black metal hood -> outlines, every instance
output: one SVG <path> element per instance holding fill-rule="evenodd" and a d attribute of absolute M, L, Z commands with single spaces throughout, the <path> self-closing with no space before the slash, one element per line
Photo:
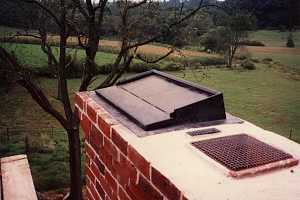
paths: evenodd
<path fill-rule="evenodd" d="M 223 97 L 222 93 L 192 83 L 175 77 L 171 75 L 155 70 L 151 70 L 134 76 L 119 82 L 114 86 L 97 90 L 96 94 L 102 98 L 129 118 L 146 131 L 166 127 L 173 125 L 182 124 L 188 122 L 203 122 L 221 120 L 226 119 Z"/>

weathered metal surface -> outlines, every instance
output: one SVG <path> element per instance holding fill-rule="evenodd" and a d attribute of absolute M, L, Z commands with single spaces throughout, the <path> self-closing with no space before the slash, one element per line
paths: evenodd
<path fill-rule="evenodd" d="M 187 132 L 187 134 L 189 134 L 191 136 L 196 136 L 210 134 L 217 133 L 221 131 L 215 128 L 206 128 L 208 129 L 204 129 L 192 131 Z"/>
<path fill-rule="evenodd" d="M 240 135 L 235 135 L 193 142 L 192 145 L 204 153 L 208 156 L 221 164 L 227 168 L 234 171 L 238 171 L 255 167 L 279 161 L 288 159 L 293 158 L 291 155 L 271 146 L 252 137 L 248 135 L 244 134 L 238 134 Z"/>
<path fill-rule="evenodd" d="M 166 127 L 170 125 L 176 125 L 189 122 L 205 122 L 209 121 L 222 120 L 226 119 L 225 111 L 222 93 L 211 90 L 188 82 L 158 71 L 152 70 L 121 82 L 114 86 L 102 89 L 96 91 L 96 94 L 104 99 L 113 106 L 119 110 L 145 130 L 153 130 L 159 128 Z"/>
<path fill-rule="evenodd" d="M 226 124 L 238 124 L 243 123 L 243 120 L 228 113 L 226 113 L 226 117 L 225 119 L 209 121 L 205 122 L 192 122 L 192 121 L 180 124 L 176 124 L 172 126 L 170 126 L 158 128 L 154 130 L 146 130 L 144 129 L 125 114 L 115 107 L 102 98 L 100 98 L 94 93 L 90 95 L 96 103 L 103 108 L 112 115 L 113 118 L 118 121 L 133 132 L 133 133 L 139 137 L 143 137 L 151 135 L 163 133 L 178 130 L 180 130 L 192 128 L 199 128 L 217 125 Z"/>

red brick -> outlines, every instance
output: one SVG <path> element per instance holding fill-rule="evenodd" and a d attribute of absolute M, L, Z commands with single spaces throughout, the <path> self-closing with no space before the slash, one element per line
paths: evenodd
<path fill-rule="evenodd" d="M 112 160 L 113 160 L 111 155 L 108 151 L 107 153 L 107 150 L 102 147 L 101 147 L 99 155 L 100 156 L 100 160 L 103 162 L 107 169 L 108 168 L 111 172 L 112 168 Z"/>
<path fill-rule="evenodd" d="M 86 165 L 90 166 L 91 160 L 88 154 L 86 152 L 85 157 L 85 161 Z"/>
<path fill-rule="evenodd" d="M 87 188 L 91 187 L 92 183 L 92 182 L 87 175 L 86 177 L 85 175 L 85 180 L 86 186 Z"/>
<path fill-rule="evenodd" d="M 120 155 L 120 161 L 114 161 L 113 164 L 113 168 L 112 172 L 113 176 L 115 176 L 121 185 L 124 187 L 130 183 L 135 183 L 137 178 L 137 171 L 133 164 L 127 159 L 128 158 L 121 154 Z"/>
<path fill-rule="evenodd" d="M 91 183 L 95 183 L 95 177 L 91 170 L 87 165 L 85 168 L 85 173 L 87 177 L 88 177 L 91 182 Z"/>
<path fill-rule="evenodd" d="M 87 116 L 84 114 L 82 114 L 82 121 L 81 119 L 80 124 L 84 133 L 85 139 L 88 140 L 89 140 L 89 135 L 91 127 L 91 123 Z"/>
<path fill-rule="evenodd" d="M 105 176 L 105 177 L 107 181 L 107 182 L 111 188 L 113 192 L 115 192 L 116 194 L 117 188 L 117 183 L 110 173 L 106 173 Z"/>
<path fill-rule="evenodd" d="M 84 102 L 78 93 L 76 93 L 75 97 L 75 101 L 74 99 L 76 106 L 77 104 L 79 108 L 83 110 L 84 104 Z"/>
<path fill-rule="evenodd" d="M 92 161 L 90 168 L 93 173 L 95 176 L 95 177 L 99 177 L 100 175 L 100 171 L 97 165 L 93 162 Z"/>
<path fill-rule="evenodd" d="M 101 160 L 98 158 L 97 159 L 96 157 L 95 162 L 98 168 L 100 173 L 103 175 L 105 175 L 105 167 Z"/>
<path fill-rule="evenodd" d="M 139 181 L 137 185 L 133 183 L 126 187 L 126 191 L 133 200 L 142 200 L 140 199 L 147 200 L 162 200 L 163 198 L 163 196 L 152 186 L 148 180 L 146 180 L 143 176 L 139 176 Z"/>
<path fill-rule="evenodd" d="M 89 188 L 94 198 L 98 200 L 99 198 L 100 200 L 100 195 L 96 189 L 94 185 L 93 185 Z"/>
<path fill-rule="evenodd" d="M 99 114 L 98 117 L 98 125 L 100 129 L 103 133 L 105 135 L 110 138 L 111 137 L 110 130 L 111 126 L 116 123 L 114 121 L 110 116 L 111 115 L 109 115 L 105 113 L 103 114 Z"/>
<path fill-rule="evenodd" d="M 87 114 L 94 123 L 96 123 L 97 117 L 97 113 L 94 107 L 89 103 L 87 105 Z"/>
<path fill-rule="evenodd" d="M 85 151 L 88 156 L 89 156 L 90 160 L 92 160 L 96 157 L 96 153 L 88 142 L 85 142 Z"/>
<path fill-rule="evenodd" d="M 103 189 L 107 195 L 112 196 L 112 192 L 113 192 L 111 189 L 111 188 L 106 179 L 104 176 L 100 176 L 99 178 L 98 176 L 100 184 Z"/>
<path fill-rule="evenodd" d="M 139 154 L 133 147 L 129 145 L 128 148 L 128 156 L 129 158 L 133 163 L 141 172 L 143 174 L 149 179 L 150 179 L 150 163 L 144 159 L 144 157 Z"/>
<path fill-rule="evenodd" d="M 86 192 L 87 194 L 87 200 L 95 200 L 92 194 L 89 189 L 85 190 L 88 192 Z"/>
<path fill-rule="evenodd" d="M 82 113 L 76 106 L 74 111 L 75 113 L 75 115 L 79 118 L 77 119 L 81 120 L 81 117 Z"/>
<path fill-rule="evenodd" d="M 110 196 L 106 196 L 106 199 L 109 200 L 119 200 L 117 194 L 115 193 L 113 193 L 112 196 L 108 197 Z"/>
<path fill-rule="evenodd" d="M 152 167 L 152 170 L 151 179 L 153 183 L 160 191 L 161 192 L 169 199 L 176 200 L 180 200 L 181 192 L 177 189 L 175 185 L 171 183 L 168 179 L 157 170 L 156 169 Z"/>
<path fill-rule="evenodd" d="M 188 200 L 188 198 L 184 196 L 182 196 L 181 200 Z"/>
<path fill-rule="evenodd" d="M 112 140 L 110 140 L 106 138 L 104 138 L 104 149 L 112 156 L 113 160 L 117 160 L 118 156 L 118 152 L 115 146 L 111 141 Z"/>
<path fill-rule="evenodd" d="M 121 186 L 120 188 L 119 186 L 119 199 L 122 200 L 131 200 L 131 199 L 128 195 Z"/>
<path fill-rule="evenodd" d="M 126 155 L 127 155 L 127 151 L 128 145 L 127 141 L 126 141 L 119 135 L 113 127 L 112 130 L 112 140 L 113 142 L 121 151 L 122 152 Z"/>
<path fill-rule="evenodd" d="M 102 199 L 105 199 L 105 195 L 106 195 L 104 190 L 98 181 L 96 183 L 96 188 L 98 192 Z"/>
<path fill-rule="evenodd" d="M 103 136 L 100 131 L 96 126 L 92 124 L 91 127 L 90 133 L 90 137 L 88 138 L 90 138 L 89 142 L 96 152 L 99 152 L 100 150 L 100 148 L 103 144 Z"/>

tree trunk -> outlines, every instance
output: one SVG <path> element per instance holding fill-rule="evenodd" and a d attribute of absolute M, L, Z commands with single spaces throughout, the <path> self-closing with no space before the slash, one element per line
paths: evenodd
<path fill-rule="evenodd" d="M 81 170 L 81 152 L 80 137 L 79 130 L 80 129 L 76 128 L 74 129 L 68 130 L 69 152 L 69 157 L 70 177 L 71 185 L 70 192 L 70 199 L 73 200 L 82 200 L 82 191 Z"/>

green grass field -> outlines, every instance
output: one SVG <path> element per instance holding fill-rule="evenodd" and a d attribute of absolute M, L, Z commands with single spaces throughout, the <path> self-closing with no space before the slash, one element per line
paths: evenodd
<path fill-rule="evenodd" d="M 272 58 L 273 60 L 293 69 L 298 70 L 300 71 L 300 55 L 294 55 L 286 53 L 260 53 L 252 52 L 251 55 L 255 58 L 257 58 L 261 60 L 265 58 Z"/>
<path fill-rule="evenodd" d="M 6 43 L 0 45 L 3 46 L 8 49 L 15 52 L 15 54 L 19 56 L 18 57 L 20 62 L 34 68 L 42 68 L 46 66 L 47 64 L 47 57 L 41 50 L 39 45 L 29 44 L 23 44 Z M 101 52 L 97 52 L 96 61 L 97 64 L 100 65 L 110 64 L 116 56 L 115 54 Z M 84 50 L 80 49 L 67 49 L 67 54 L 68 52 L 71 56 L 72 55 L 76 54 L 76 56 L 80 61 L 80 59 L 84 59 L 85 55 L 85 54 Z M 56 56 L 58 55 L 59 51 L 58 47 L 53 47 L 53 51 Z"/>
<path fill-rule="evenodd" d="M 286 31 L 272 30 L 259 30 L 250 34 L 249 37 L 252 40 L 260 41 L 263 42 L 266 46 L 279 47 L 286 47 L 287 38 L 289 34 L 290 33 Z M 294 32 L 293 33 L 294 41 L 297 48 L 299 48 L 300 46 L 300 31 L 296 31 Z"/>
<path fill-rule="evenodd" d="M 203 73 L 196 71 L 172 72 L 177 76 L 212 88 L 224 92 L 226 110 L 231 113 L 266 129 L 273 131 L 286 137 L 288 137 L 292 129 L 292 139 L 300 144 L 300 100 L 299 96 L 300 92 L 300 83 L 299 74 L 296 74 L 287 67 L 282 67 L 272 64 L 263 64 L 259 63 L 256 70 L 248 70 L 207 67 Z M 39 106 L 35 104 L 28 93 L 17 85 L 6 93 L 0 89 L 1 100 L 0 105 L 1 110 L 0 115 L 0 126 L 9 127 L 21 127 L 31 130 L 39 130 L 37 136 L 33 137 L 32 142 L 34 147 L 34 141 L 38 141 L 46 145 L 40 148 L 51 148 L 46 152 L 34 152 L 29 155 L 30 162 L 35 184 L 39 191 L 51 189 L 60 188 L 68 184 L 68 170 L 67 139 L 58 123 L 49 115 L 44 112 Z M 33 67 L 44 67 L 46 64 L 46 58 L 37 45 L 9 44 L 8 48 L 15 51 L 21 62 Z M 0 145 L 0 157 L 6 155 L 10 155 L 24 152 L 24 139 L 16 137 L 16 139 L 12 139 L 10 143 Z M 60 103 L 55 100 L 56 92 L 56 79 L 39 78 L 38 83 L 45 90 L 51 101 L 58 109 L 62 109 Z M 116 55 L 113 54 L 97 52 L 97 64 L 107 64 L 112 62 Z M 70 79 L 68 83 L 71 99 L 72 99 L 80 84 L 80 79 Z M 285 57 L 287 63 L 293 64 L 300 60 L 293 60 L 289 57 Z M 78 58 L 83 58 L 84 54 L 83 50 L 77 50 Z M 51 134 L 50 127 L 54 127 L 57 132 L 53 137 Z M 99 75 L 99 82 L 106 77 L 103 75 Z M 283 63 L 283 55 L 276 58 Z M 46 131 L 41 129 L 49 127 Z M 257 58 L 260 55 L 252 55 Z"/>
<path fill-rule="evenodd" d="M 299 97 L 300 91 L 300 80 L 295 80 L 288 74 L 277 69 L 271 68 L 265 65 L 259 65 L 257 69 L 252 71 L 247 71 L 231 70 L 222 68 L 216 69 L 209 69 L 205 71 L 207 77 L 205 78 L 197 77 L 197 73 L 187 73 L 185 79 L 204 85 L 223 92 L 225 100 L 226 110 L 231 113 L 266 129 L 271 130 L 288 138 L 291 128 L 293 132 L 293 139 L 299 143 L 300 143 L 300 126 L 299 122 L 300 116 L 300 101 Z M 183 74 L 177 73 L 178 77 Z"/>

